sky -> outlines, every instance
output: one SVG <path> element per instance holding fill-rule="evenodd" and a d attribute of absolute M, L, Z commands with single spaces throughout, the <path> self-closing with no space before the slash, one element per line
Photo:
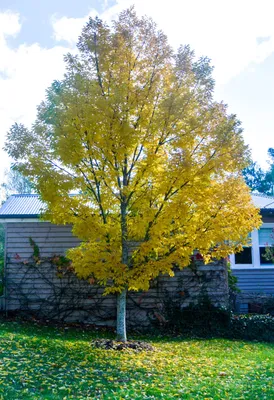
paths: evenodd
<path fill-rule="evenodd" d="M 133 5 L 139 15 L 150 15 L 168 36 L 170 43 L 175 49 L 181 44 L 189 44 L 198 56 L 208 56 L 215 68 L 213 74 L 216 83 L 215 98 L 228 104 L 230 112 L 237 115 L 242 122 L 245 140 L 252 150 L 253 159 L 263 167 L 267 167 L 267 149 L 274 146 L 274 26 L 273 22 L 274 0 L 111 0 L 80 0 L 76 1 L 58 0 L 0 0 L 0 183 L 4 178 L 4 170 L 8 168 L 11 161 L 2 149 L 6 134 L 12 124 L 16 122 L 31 126 L 35 119 L 37 105 L 43 100 L 46 89 L 54 79 L 61 79 L 64 72 L 63 54 L 75 51 L 75 46 L 82 27 L 90 16 L 97 16 L 109 22 L 117 17 L 119 12 Z"/>

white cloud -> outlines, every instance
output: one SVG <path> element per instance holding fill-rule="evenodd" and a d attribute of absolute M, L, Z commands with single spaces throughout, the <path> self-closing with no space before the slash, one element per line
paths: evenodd
<path fill-rule="evenodd" d="M 9 35 L 14 36 L 20 31 L 21 27 L 21 25 L 19 19 L 19 14 L 17 13 L 12 13 L 11 11 L 7 11 L 3 13 L 0 13 L 0 37 L 2 40 L 4 36 L 8 36 Z"/>
<path fill-rule="evenodd" d="M 136 11 L 141 15 L 145 14 L 153 18 L 169 37 L 170 42 L 175 48 L 182 44 L 190 44 L 197 54 L 210 57 L 215 68 L 214 74 L 218 84 L 222 84 L 241 72 L 252 62 L 259 63 L 264 61 L 274 50 L 274 26 L 273 22 L 274 4 L 273 0 L 231 0 L 226 2 L 218 0 L 168 0 L 134 0 L 116 0 L 116 5 L 106 8 L 100 16 L 104 19 L 110 21 L 122 10 L 129 7 L 134 3 Z M 53 25 L 55 36 L 58 40 L 65 39 L 71 44 L 76 42 L 84 22 L 88 19 L 84 18 L 67 18 L 55 19 Z M 268 41 L 261 42 L 256 39 L 262 37 L 269 37 Z M 96 11 L 92 10 L 93 16 Z"/>
<path fill-rule="evenodd" d="M 41 47 L 37 44 L 28 45 L 23 44 L 15 48 L 8 47 L 7 40 L 10 35 L 14 36 L 19 33 L 21 27 L 19 15 L 8 12 L 0 13 L 0 119 L 1 123 L 0 128 L 0 183 L 3 179 L 4 170 L 8 167 L 9 163 L 8 157 L 2 149 L 7 131 L 14 122 L 22 122 L 28 126 L 34 121 L 36 113 L 36 108 L 43 98 L 45 94 L 45 90 L 51 83 L 55 79 L 61 78 L 64 72 L 63 54 L 69 50 L 65 47 L 57 46 L 47 49 Z"/>
<path fill-rule="evenodd" d="M 82 18 L 70 18 L 65 16 L 58 19 L 56 16 L 52 16 L 51 21 L 52 26 L 55 40 L 60 41 L 67 41 L 71 46 L 75 44 L 79 36 L 84 25 L 88 20 L 89 17 L 95 17 L 99 14 L 96 10 L 92 9 L 88 14 Z"/>

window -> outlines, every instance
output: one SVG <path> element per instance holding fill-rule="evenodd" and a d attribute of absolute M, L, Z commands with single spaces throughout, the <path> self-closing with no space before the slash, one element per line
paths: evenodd
<path fill-rule="evenodd" d="M 252 264 L 252 248 L 250 247 L 244 247 L 242 251 L 240 252 L 235 254 L 235 264 Z"/>
<path fill-rule="evenodd" d="M 263 223 L 259 230 L 255 230 L 251 233 L 252 247 L 244 247 L 240 253 L 234 254 L 230 256 L 231 267 L 234 268 L 274 268 L 274 263 L 270 261 L 265 258 L 265 252 L 266 248 L 270 246 L 274 246 L 274 223 Z"/>
<path fill-rule="evenodd" d="M 260 261 L 260 265 L 272 265 L 272 262 L 266 259 L 264 255 L 266 247 L 274 245 L 274 228 L 266 228 L 262 227 L 264 228 L 259 229 L 258 233 L 259 239 L 259 249 Z"/>
<path fill-rule="evenodd" d="M 252 247 L 243 247 L 243 249 L 241 252 L 237 253 L 231 257 L 230 256 L 232 267 L 233 265 L 238 266 L 252 266 L 253 264 L 253 251 Z M 251 234 L 248 234 L 249 238 L 251 239 Z"/>

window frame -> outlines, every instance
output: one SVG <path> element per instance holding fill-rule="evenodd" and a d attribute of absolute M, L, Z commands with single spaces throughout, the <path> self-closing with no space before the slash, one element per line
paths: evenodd
<path fill-rule="evenodd" d="M 263 268 L 267 267 L 274 268 L 274 263 L 270 264 L 271 263 L 261 264 L 260 252 L 260 248 L 265 247 L 271 247 L 269 246 L 260 245 L 259 240 L 259 229 L 258 231 L 258 247 L 259 257 L 260 267 Z M 261 229 L 274 229 L 274 223 L 263 223 L 260 228 Z M 274 235 L 274 232 L 273 233 Z"/>
<path fill-rule="evenodd" d="M 261 264 L 260 259 L 260 247 L 266 247 L 264 246 L 260 246 L 259 243 L 259 230 L 256 229 L 252 231 L 251 235 L 252 249 L 251 253 L 252 257 L 252 264 L 235 264 L 235 254 L 231 254 L 230 257 L 230 262 L 231 268 L 236 270 L 239 269 L 274 269 L 274 264 Z M 273 229 L 274 227 L 274 223 L 263 223 L 260 228 L 268 228 Z"/>

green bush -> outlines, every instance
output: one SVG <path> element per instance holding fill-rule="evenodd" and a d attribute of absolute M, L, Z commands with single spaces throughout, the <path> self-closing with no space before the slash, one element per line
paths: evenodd
<path fill-rule="evenodd" d="M 215 334 L 229 329 L 231 313 L 228 309 L 215 307 L 211 302 L 207 295 L 201 295 L 197 304 L 192 303 L 186 307 L 183 303 L 179 296 L 172 296 L 167 293 L 163 304 L 161 317 L 154 321 L 160 329 L 166 332 L 192 334 L 205 336 Z"/>
<path fill-rule="evenodd" d="M 3 293 L 3 281 L 2 283 L 4 272 L 4 228 L 2 224 L 0 224 L 0 297 Z"/>
<path fill-rule="evenodd" d="M 227 332 L 228 336 L 237 339 L 255 340 L 262 341 L 266 341 L 270 342 L 274 341 L 274 318 L 269 315 L 251 315 L 247 314 L 245 315 L 232 315 L 230 323 L 229 331 Z"/>
<path fill-rule="evenodd" d="M 265 301 L 262 305 L 262 314 L 269 314 L 273 316 L 274 316 L 274 297 L 272 296 L 270 297 L 269 297 L 267 301 Z"/>
<path fill-rule="evenodd" d="M 251 314 L 239 315 L 233 314 L 229 309 L 219 308 L 214 306 L 206 295 L 201 296 L 198 303 L 184 307 L 183 302 L 178 295 L 171 295 L 167 293 L 163 305 L 161 316 L 153 320 L 159 330 L 163 333 L 180 334 L 188 336 L 209 337 L 220 337 L 245 340 L 252 340 L 274 342 L 274 317 L 270 315 Z"/>
<path fill-rule="evenodd" d="M 239 290 L 237 283 L 238 285 L 238 278 L 233 275 L 230 265 L 227 266 L 228 278 L 228 282 L 229 292 L 235 294 L 240 293 L 240 288 Z"/>

